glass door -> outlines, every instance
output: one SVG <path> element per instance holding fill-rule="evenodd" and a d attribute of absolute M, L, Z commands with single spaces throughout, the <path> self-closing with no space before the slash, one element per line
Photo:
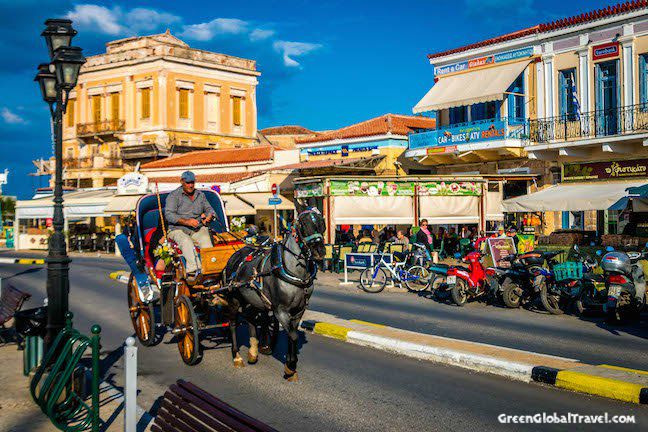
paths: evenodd
<path fill-rule="evenodd" d="M 618 78 L 618 60 L 603 62 L 596 65 L 596 73 L 597 77 L 596 84 L 596 135 L 614 135 L 618 133 L 618 121 L 619 117 L 618 112 L 619 91 Z"/>

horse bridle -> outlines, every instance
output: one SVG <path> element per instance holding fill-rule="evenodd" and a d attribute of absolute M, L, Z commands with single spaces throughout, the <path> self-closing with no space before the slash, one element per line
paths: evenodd
<path fill-rule="evenodd" d="M 306 215 L 310 215 L 312 221 L 315 226 L 317 226 L 317 223 L 315 219 L 315 214 L 320 215 L 322 214 L 315 208 L 309 208 L 298 214 L 296 221 L 295 231 L 298 242 L 303 245 L 308 246 L 309 244 L 319 240 L 324 241 L 324 238 L 321 232 L 316 232 L 308 236 L 304 236 L 300 229 L 302 225 L 301 220 L 302 216 Z M 306 247 L 308 255 L 309 260 L 310 258 L 310 248 Z"/>

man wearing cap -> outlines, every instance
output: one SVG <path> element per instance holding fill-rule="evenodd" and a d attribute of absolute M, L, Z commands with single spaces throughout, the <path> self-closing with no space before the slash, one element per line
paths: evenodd
<path fill-rule="evenodd" d="M 204 249 L 213 246 L 207 225 L 215 218 L 215 213 L 203 192 L 195 189 L 195 174 L 189 170 L 181 174 L 181 186 L 169 194 L 166 201 L 165 217 L 169 226 L 169 232 L 168 237 L 179 246 L 186 261 L 186 271 L 190 277 L 195 277 L 200 265 L 200 260 L 195 251 L 194 244 Z"/>

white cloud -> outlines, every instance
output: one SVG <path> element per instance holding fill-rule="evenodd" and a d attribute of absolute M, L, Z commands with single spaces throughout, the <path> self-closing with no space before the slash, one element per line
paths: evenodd
<path fill-rule="evenodd" d="M 208 22 L 183 26 L 183 30 L 179 35 L 187 38 L 200 41 L 207 41 L 213 39 L 216 35 L 231 34 L 238 34 L 247 33 L 249 28 L 249 22 L 234 18 L 217 18 Z"/>
<path fill-rule="evenodd" d="M 99 30 L 100 32 L 111 35 L 119 35 L 125 30 L 119 23 L 120 17 L 120 13 L 119 9 L 115 9 L 111 10 L 105 7 L 92 4 L 83 4 L 77 6 L 65 16 L 72 20 L 77 27 L 81 28 L 85 27 Z"/>
<path fill-rule="evenodd" d="M 0 111 L 0 115 L 3 119 L 5 123 L 12 124 L 24 124 L 28 122 L 24 119 L 24 118 L 17 114 L 13 112 L 8 108 L 7 107 L 3 107 Z"/>
<path fill-rule="evenodd" d="M 250 40 L 254 42 L 268 39 L 275 35 L 276 32 L 273 30 L 256 28 L 251 32 L 249 36 Z"/>
<path fill-rule="evenodd" d="M 300 57 L 308 54 L 322 47 L 322 45 L 313 43 L 299 42 L 278 40 L 274 42 L 273 46 L 275 50 L 283 55 L 283 59 L 285 66 L 292 67 L 299 67 L 300 63 L 293 58 Z"/>
<path fill-rule="evenodd" d="M 126 23 L 132 28 L 144 31 L 152 31 L 158 28 L 162 25 L 169 25 L 178 22 L 182 19 L 175 15 L 169 13 L 161 12 L 152 9 L 140 8 L 135 8 L 126 14 L 125 19 Z"/>

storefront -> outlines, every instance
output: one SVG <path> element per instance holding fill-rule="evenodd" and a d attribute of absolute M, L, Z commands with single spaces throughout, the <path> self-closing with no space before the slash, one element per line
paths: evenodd
<path fill-rule="evenodd" d="M 399 177 L 319 177 L 303 178 L 295 181 L 295 198 L 306 205 L 315 206 L 325 215 L 327 223 L 327 242 L 332 243 L 335 238 L 335 227 L 347 225 L 361 227 L 373 226 L 377 228 L 387 226 L 404 227 L 417 226 L 420 219 L 425 218 L 431 225 L 453 227 L 472 225 L 477 229 L 485 229 L 487 214 L 494 218 L 503 215 L 500 192 L 488 193 L 488 181 L 480 177 L 437 177 L 403 176 Z"/>

